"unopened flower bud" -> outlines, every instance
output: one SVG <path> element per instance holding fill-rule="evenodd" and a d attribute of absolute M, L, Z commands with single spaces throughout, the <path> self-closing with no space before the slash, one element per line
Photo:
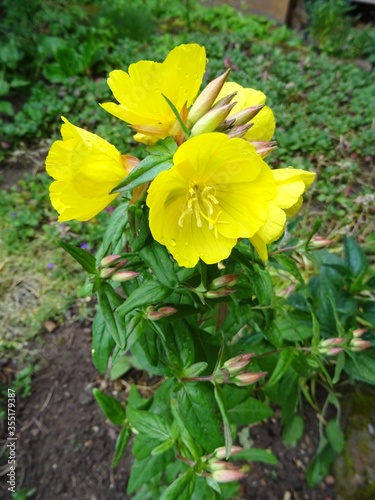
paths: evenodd
<path fill-rule="evenodd" d="M 235 289 L 227 288 L 222 288 L 218 290 L 210 290 L 204 293 L 204 296 L 207 298 L 213 299 L 225 297 L 230 295 L 236 292 L 236 290 Z"/>
<path fill-rule="evenodd" d="M 117 264 L 121 259 L 121 255 L 113 254 L 115 255 L 109 255 L 100 260 L 100 266 L 102 267 L 108 267 Z"/>
<path fill-rule="evenodd" d="M 214 457 L 220 460 L 226 458 L 227 454 L 226 451 L 226 447 L 218 447 L 214 452 Z M 232 445 L 229 456 L 232 456 L 244 450 L 243 449 L 241 446 Z"/>
<path fill-rule="evenodd" d="M 263 158 L 265 157 L 277 148 L 276 142 L 272 141 L 268 142 L 258 141 L 251 141 L 251 144 L 255 147 L 258 154 Z"/>
<path fill-rule="evenodd" d="M 209 111 L 197 121 L 191 130 L 191 136 L 196 136 L 201 134 L 215 131 L 218 126 L 225 120 L 233 107 L 234 107 L 235 103 L 224 105 L 218 108 L 213 109 Z"/>
<path fill-rule="evenodd" d="M 333 242 L 333 240 L 330 240 L 323 237 L 318 236 L 314 236 L 310 241 L 309 243 L 309 247 L 316 249 L 325 248 L 330 246 Z"/>
<path fill-rule="evenodd" d="M 264 106 L 264 104 L 259 104 L 261 105 L 257 105 L 242 109 L 242 110 L 231 115 L 231 118 L 235 119 L 235 125 L 238 126 L 247 124 L 250 120 L 256 116 Z"/>
<path fill-rule="evenodd" d="M 113 281 L 124 282 L 131 280 L 139 276 L 141 274 L 138 272 L 136 272 L 128 270 L 121 270 L 123 271 L 118 271 L 113 274 L 111 278 Z"/>
<path fill-rule="evenodd" d="M 230 287 L 235 285 L 237 283 L 239 276 L 238 274 L 234 274 L 230 275 L 226 275 L 220 276 L 214 279 L 211 283 L 209 287 L 211 289 L 219 289 L 226 286 Z"/>
<path fill-rule="evenodd" d="M 238 126 L 237 126 L 231 129 L 227 134 L 229 138 L 241 138 L 252 128 L 254 124 L 252 123 L 244 125 Z"/>
<path fill-rule="evenodd" d="M 342 348 L 332 348 L 330 349 L 329 349 L 324 353 L 328 356 L 334 356 L 342 352 L 343 352 L 344 349 Z"/>
<path fill-rule="evenodd" d="M 220 92 L 224 84 L 228 77 L 230 70 L 228 69 L 224 74 L 215 79 L 209 83 L 197 98 L 194 103 L 189 112 L 188 117 L 188 123 L 191 127 L 193 125 L 210 110 L 213 104 Z"/>
<path fill-rule="evenodd" d="M 212 474 L 212 478 L 219 483 L 225 483 L 235 481 L 237 481 L 246 477 L 246 474 L 237 469 L 233 470 L 227 470 L 223 469 L 225 470 L 218 470 L 213 472 Z"/>
<path fill-rule="evenodd" d="M 354 338 L 350 341 L 349 345 L 349 349 L 353 352 L 359 352 L 368 348 L 372 346 L 371 342 L 358 338 Z"/>
<path fill-rule="evenodd" d="M 366 329 L 360 328 L 361 329 L 357 329 L 352 332 L 354 338 L 358 338 L 362 336 L 366 331 Z"/>
<path fill-rule="evenodd" d="M 237 374 L 244 368 L 249 364 L 250 360 L 254 355 L 253 353 L 246 353 L 248 354 L 243 354 L 230 359 L 225 362 L 223 366 L 229 373 L 232 376 Z"/>
<path fill-rule="evenodd" d="M 223 105 L 230 103 L 235 96 L 237 95 L 237 91 L 234 92 L 225 96 L 219 100 L 213 105 L 211 109 L 214 109 L 222 106 Z"/>
<path fill-rule="evenodd" d="M 254 373 L 247 372 L 236 375 L 233 379 L 232 377 L 231 382 L 235 383 L 235 385 L 240 386 L 246 386 L 255 383 L 268 374 L 266 373 L 268 372 L 262 372 Z"/>
<path fill-rule="evenodd" d="M 340 345 L 346 342 L 346 339 L 344 338 L 331 338 L 323 340 L 319 343 L 319 348 L 322 348 L 336 346 Z"/>
<path fill-rule="evenodd" d="M 116 272 L 116 268 L 108 267 L 104 268 L 103 267 L 100 271 L 100 277 L 105 279 L 110 277 Z"/>
<path fill-rule="evenodd" d="M 176 309 L 172 307 L 161 307 L 158 311 L 152 310 L 147 313 L 146 318 L 150 320 L 155 321 L 159 320 L 165 317 L 171 316 L 177 312 L 177 309 Z"/>

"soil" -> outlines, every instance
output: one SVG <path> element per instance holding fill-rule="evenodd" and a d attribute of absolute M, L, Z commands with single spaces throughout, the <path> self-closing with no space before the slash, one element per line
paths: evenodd
<path fill-rule="evenodd" d="M 44 345 L 40 352 L 39 362 L 43 367 L 33 379 L 31 396 L 27 400 L 17 399 L 17 488 L 29 489 L 36 488 L 35 499 L 40 500 L 118 500 L 131 498 L 125 494 L 131 461 L 129 452 L 116 469 L 110 469 L 118 430 L 106 420 L 92 395 L 93 386 L 113 394 L 127 386 L 127 382 L 110 384 L 100 376 L 91 361 L 91 331 L 88 324 L 76 323 L 59 327 L 53 332 L 44 334 Z M 270 421 L 251 427 L 249 437 L 255 447 L 271 449 L 281 463 L 275 467 L 257 463 L 253 464 L 248 478 L 241 488 L 240 499 L 267 500 L 275 499 L 292 500 L 324 500 L 335 499 L 334 478 L 330 476 L 316 488 L 310 490 L 306 484 L 305 470 L 316 449 L 318 421 L 315 413 L 306 408 L 305 417 L 306 435 L 296 448 L 285 448 L 278 416 Z M 0 498 L 11 498 L 6 491 L 0 489 Z M 3 471 L 2 488 L 7 480 Z M 118 399 L 123 397 L 122 391 Z"/>

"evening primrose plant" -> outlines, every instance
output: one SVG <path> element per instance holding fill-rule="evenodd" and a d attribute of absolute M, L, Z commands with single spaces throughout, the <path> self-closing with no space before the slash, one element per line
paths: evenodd
<path fill-rule="evenodd" d="M 95 389 L 93 393 L 108 419 L 120 428 L 113 465 L 118 464 L 132 435 L 134 461 L 127 489 L 136 498 L 188 499 L 193 498 L 230 498 L 236 495 L 237 481 L 247 474 L 249 462 L 259 460 L 276 465 L 277 459 L 268 451 L 238 445 L 237 426 L 255 423 L 272 416 L 271 401 L 283 406 L 284 424 L 296 417 L 299 394 L 306 389 L 309 380 L 318 377 L 332 381 L 326 365 L 330 355 L 368 348 L 366 341 L 353 343 L 353 324 L 337 335 L 321 332 L 315 316 L 306 321 L 302 333 L 283 335 L 280 318 L 285 322 L 286 299 L 276 295 L 266 263 L 269 245 L 281 239 L 289 217 L 295 215 L 302 205 L 302 196 L 315 178 L 313 173 L 289 167 L 272 170 L 264 160 L 276 146 L 272 140 L 276 121 L 263 93 L 229 81 L 229 70 L 211 82 L 199 93 L 206 66 L 206 49 L 194 43 L 175 47 L 162 63 L 141 60 L 129 66 L 128 71 L 114 70 L 107 80 L 117 102 L 102 103 L 101 107 L 133 128 L 135 141 L 148 146 L 148 154 L 142 161 L 115 148 L 109 142 L 63 119 L 62 138 L 53 144 L 46 160 L 47 172 L 55 179 L 50 188 L 50 200 L 59 214 L 59 221 L 88 221 L 116 199 L 116 205 L 96 256 L 63 241 L 59 242 L 90 274 L 84 292 L 97 294 L 98 306 L 93 325 L 92 356 L 98 371 L 122 374 L 121 366 L 134 365 L 159 378 L 157 389 L 150 398 L 143 398 L 135 385 L 131 388 L 125 405 Z M 297 263 L 284 256 L 279 262 L 294 276 L 301 276 Z M 286 402 L 276 388 L 288 382 L 282 393 L 289 396 Z"/>

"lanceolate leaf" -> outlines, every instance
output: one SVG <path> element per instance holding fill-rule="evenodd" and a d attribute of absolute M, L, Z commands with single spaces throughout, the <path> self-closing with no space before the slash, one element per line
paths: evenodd
<path fill-rule="evenodd" d="M 287 370 L 294 357 L 294 349 L 286 347 L 281 353 L 275 368 L 269 381 L 268 386 L 275 384 L 280 380 Z"/>
<path fill-rule="evenodd" d="M 127 494 L 132 494 L 143 485 L 147 483 L 154 478 L 155 475 L 165 470 L 167 464 L 174 460 L 174 453 L 170 450 L 163 454 L 153 456 L 149 455 L 142 460 L 135 459 L 132 467 L 127 489 Z"/>
<path fill-rule="evenodd" d="M 251 462 L 262 462 L 273 465 L 277 465 L 278 461 L 275 455 L 271 452 L 267 450 L 255 448 L 250 448 L 235 454 L 231 459 L 236 461 L 239 460 L 245 460 Z"/>
<path fill-rule="evenodd" d="M 92 274 L 96 274 L 96 261 L 93 255 L 81 248 L 79 248 L 69 243 L 65 242 L 61 240 L 57 240 L 58 244 L 74 258 L 88 273 Z"/>
<path fill-rule="evenodd" d="M 93 323 L 92 332 L 92 355 L 93 363 L 100 373 L 105 374 L 107 369 L 109 358 L 116 344 L 116 343 L 112 335 L 104 318 L 102 311 L 98 310 L 96 313 Z"/>
<path fill-rule="evenodd" d="M 165 247 L 161 245 L 151 238 L 146 245 L 139 251 L 139 254 L 142 259 L 151 269 L 159 283 L 169 288 L 175 288 L 178 284 L 178 280 L 171 257 Z"/>
<path fill-rule="evenodd" d="M 93 390 L 93 394 L 95 398 L 99 404 L 104 414 L 113 424 L 118 425 L 123 425 L 126 415 L 125 410 L 121 404 L 115 399 L 109 396 L 108 396 L 95 388 Z"/>
<path fill-rule="evenodd" d="M 103 282 L 97 292 L 98 294 L 99 304 L 103 317 L 112 336 L 118 346 L 124 348 L 126 343 L 125 332 L 125 324 L 123 318 L 118 315 L 114 310 L 124 301 L 113 289 L 107 282 Z"/>
<path fill-rule="evenodd" d="M 115 453 L 114 458 L 112 464 L 112 468 L 116 467 L 121 459 L 125 452 L 126 447 L 131 437 L 131 431 L 129 427 L 125 426 L 121 431 L 117 439 L 115 449 Z"/>
<path fill-rule="evenodd" d="M 168 440 L 171 436 L 171 432 L 168 426 L 162 417 L 156 414 L 151 413 L 147 411 L 131 409 L 133 408 L 129 407 L 128 408 L 127 416 L 130 423 L 139 433 L 147 435 L 150 439 L 156 439 L 160 441 L 164 441 Z"/>
<path fill-rule="evenodd" d="M 161 496 L 159 500 L 190 500 L 195 488 L 195 483 L 196 477 L 194 471 L 190 468 L 181 476 L 174 481 Z"/>
<path fill-rule="evenodd" d="M 172 293 L 171 289 L 161 285 L 156 281 L 150 280 L 143 283 L 133 292 L 130 295 L 127 299 L 122 305 L 118 307 L 117 312 L 120 315 L 124 316 L 139 307 L 151 305 L 155 305 L 164 300 Z"/>

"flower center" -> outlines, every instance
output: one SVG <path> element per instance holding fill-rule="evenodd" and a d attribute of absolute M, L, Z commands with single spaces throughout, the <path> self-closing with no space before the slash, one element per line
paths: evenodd
<path fill-rule="evenodd" d="M 179 219 L 178 226 L 183 227 L 185 217 L 189 215 L 194 215 L 196 222 L 198 228 L 202 227 L 202 218 L 208 222 L 209 229 L 215 229 L 215 236 L 217 236 L 217 231 L 216 224 L 219 222 L 218 219 L 222 211 L 218 211 L 215 206 L 219 204 L 219 202 L 216 197 L 216 191 L 214 187 L 210 186 L 202 186 L 192 183 L 188 191 L 186 207 Z M 213 214 L 217 211 L 216 215 Z"/>

